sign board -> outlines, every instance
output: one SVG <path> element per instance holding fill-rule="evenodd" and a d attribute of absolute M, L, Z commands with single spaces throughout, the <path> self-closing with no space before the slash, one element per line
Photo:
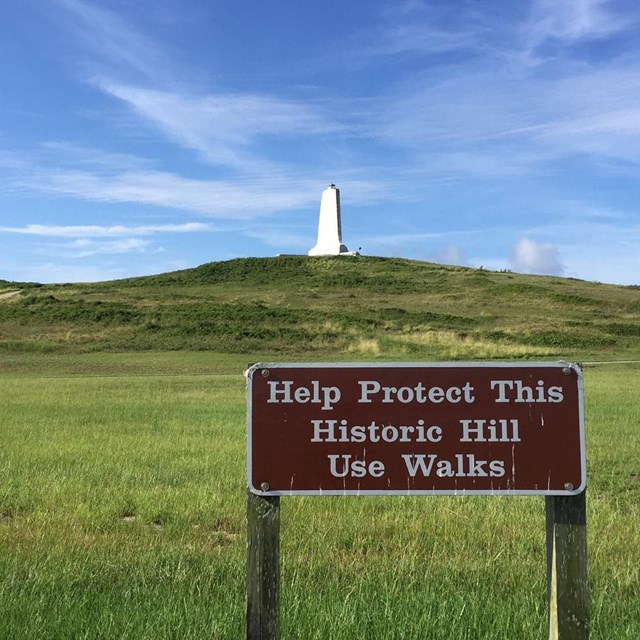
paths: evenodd
<path fill-rule="evenodd" d="M 259 495 L 504 494 L 573 495 L 585 490 L 586 474 L 582 372 L 578 365 L 561 363 L 261 363 L 248 369 L 248 480 L 250 491 Z"/>

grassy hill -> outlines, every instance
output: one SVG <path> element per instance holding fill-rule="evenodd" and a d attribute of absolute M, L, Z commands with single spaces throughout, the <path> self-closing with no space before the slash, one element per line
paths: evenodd
<path fill-rule="evenodd" d="M 50 352 L 211 350 L 219 353 L 268 354 L 282 358 L 403 359 L 546 358 L 634 358 L 640 356 L 640 286 L 623 287 L 576 280 L 480 270 L 397 259 L 289 256 L 285 257 L 239 259 L 156 276 L 90 284 L 41 285 L 0 282 L 0 353 Z"/>

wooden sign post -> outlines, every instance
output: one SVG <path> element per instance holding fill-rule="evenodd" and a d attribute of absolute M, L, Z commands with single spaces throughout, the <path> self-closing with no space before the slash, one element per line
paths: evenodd
<path fill-rule="evenodd" d="M 549 640 L 586 640 L 589 636 L 590 614 L 590 604 L 587 569 L 586 494 L 586 490 L 575 496 L 547 496 L 546 501 L 547 560 Z"/>
<path fill-rule="evenodd" d="M 550 639 L 581 640 L 588 638 L 589 606 L 586 572 L 586 533 L 585 502 L 586 472 L 582 377 L 580 366 L 562 363 L 385 363 L 289 364 L 257 364 L 248 369 L 248 486 L 247 639 L 276 640 L 279 636 L 279 497 L 301 495 L 545 495 L 547 502 L 547 530 Z"/>
<path fill-rule="evenodd" d="M 280 498 L 276 496 L 258 496 L 249 491 L 247 504 L 248 524 L 247 591 L 247 639 L 256 640 L 276 640 L 280 637 L 279 628 L 279 541 L 280 519 Z"/>

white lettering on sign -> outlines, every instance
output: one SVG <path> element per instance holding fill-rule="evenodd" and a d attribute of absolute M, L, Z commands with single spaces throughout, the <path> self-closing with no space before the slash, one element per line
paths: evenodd
<path fill-rule="evenodd" d="M 504 460 L 477 460 L 474 454 L 455 454 L 455 460 L 441 459 L 435 454 L 402 454 L 408 472 L 411 477 L 418 475 L 426 477 L 432 476 L 432 470 L 437 477 L 503 477 L 505 473 Z"/>
<path fill-rule="evenodd" d="M 459 421 L 462 428 L 462 436 L 459 442 L 520 442 L 519 431 L 519 423 L 517 419 L 492 419 L 488 420 L 484 419 L 463 419 Z"/>
<path fill-rule="evenodd" d="M 384 386 L 375 380 L 358 381 L 360 388 L 360 395 L 358 403 L 365 404 L 373 402 L 373 399 L 378 400 L 385 404 L 397 402 L 404 404 L 416 402 L 422 404 L 429 402 L 437 404 L 445 401 L 452 404 L 457 404 L 461 402 L 470 403 L 475 402 L 473 386 L 468 382 L 461 387 L 452 386 L 445 388 L 435 386 L 428 389 L 420 382 L 413 387 L 407 387 Z"/>
<path fill-rule="evenodd" d="M 348 453 L 343 455 L 329 455 L 330 467 L 330 473 L 335 477 L 344 477 L 348 476 L 355 477 L 365 477 L 367 474 L 373 477 L 381 477 L 385 472 L 385 466 L 380 460 L 373 461 L 367 465 L 366 461 L 356 460 L 352 460 L 353 456 Z"/>
<path fill-rule="evenodd" d="M 313 435 L 311 442 L 385 442 L 389 443 L 396 442 L 430 442 L 434 443 L 442 441 L 442 428 L 437 425 L 427 427 L 422 419 L 418 420 L 416 425 L 379 425 L 374 421 L 367 425 L 349 425 L 346 419 L 339 420 L 331 419 L 312 419 Z"/>
<path fill-rule="evenodd" d="M 268 384 L 270 393 L 267 403 L 295 403 L 304 404 L 310 402 L 316 404 L 321 404 L 321 410 L 328 410 L 333 409 L 333 405 L 340 401 L 341 397 L 341 392 L 339 388 L 334 386 L 322 387 L 318 381 L 311 381 L 311 388 L 300 386 L 293 389 L 293 381 L 269 381 Z"/>
<path fill-rule="evenodd" d="M 564 398 L 562 387 L 556 386 L 545 387 L 544 381 L 538 379 L 536 388 L 525 385 L 521 380 L 493 380 L 490 384 L 491 389 L 498 392 L 495 402 L 500 403 L 507 403 L 511 402 L 520 403 L 561 403 Z"/>

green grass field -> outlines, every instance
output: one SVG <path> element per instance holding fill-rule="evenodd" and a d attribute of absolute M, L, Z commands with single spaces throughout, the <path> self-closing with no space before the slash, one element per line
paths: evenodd
<path fill-rule="evenodd" d="M 8 348 L 0 360 L 0 639 L 216 638 L 236 640 L 244 635 L 245 581 L 245 393 L 242 372 L 248 363 L 247 355 L 180 352 L 146 353 L 15 352 Z M 373 497 L 309 498 L 282 499 L 282 636 L 284 640 L 371 639 L 542 639 L 547 635 L 544 499 L 537 497 Z M 640 365 L 600 365 L 585 367 L 589 489 L 588 494 L 589 569 L 592 598 L 592 639 L 640 639 Z"/>

